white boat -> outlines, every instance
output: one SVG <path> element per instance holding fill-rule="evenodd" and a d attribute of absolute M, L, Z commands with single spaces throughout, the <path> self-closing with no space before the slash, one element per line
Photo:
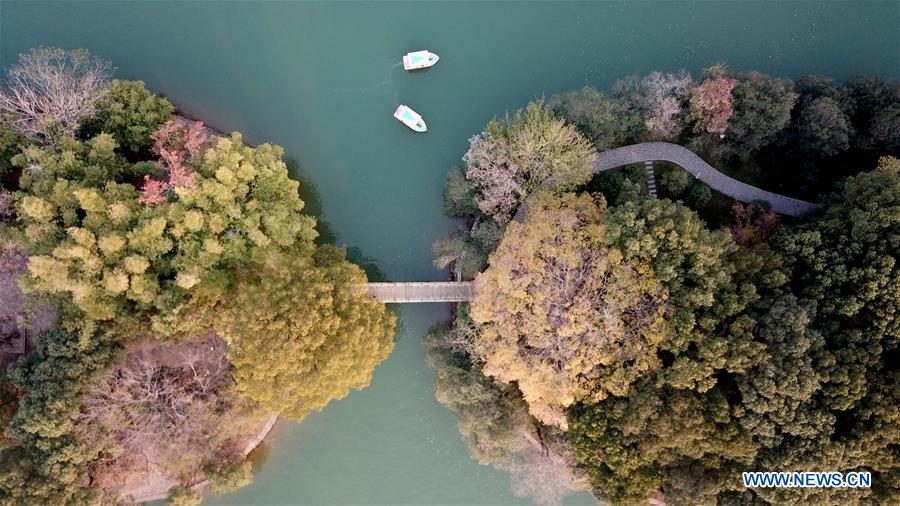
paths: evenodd
<path fill-rule="evenodd" d="M 394 117 L 399 120 L 411 129 L 417 132 L 425 132 L 427 129 L 425 122 L 420 115 L 406 105 L 400 104 L 394 113 Z"/>
<path fill-rule="evenodd" d="M 405 70 L 412 70 L 430 67 L 436 64 L 439 60 L 439 56 L 426 50 L 407 53 L 402 59 Z"/>

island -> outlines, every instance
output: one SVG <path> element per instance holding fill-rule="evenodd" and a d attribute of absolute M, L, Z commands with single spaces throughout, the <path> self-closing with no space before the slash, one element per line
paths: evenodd
<path fill-rule="evenodd" d="M 755 72 L 734 72 L 716 64 L 696 80 L 685 71 L 626 78 L 615 83 L 608 95 L 591 87 L 554 96 L 493 120 L 470 140 L 461 165 L 450 170 L 444 191 L 446 215 L 457 220 L 457 230 L 433 244 L 436 268 L 449 268 L 453 279 L 471 286 L 471 297 L 457 305 L 453 322 L 433 329 L 427 339 L 428 360 L 437 375 L 436 398 L 456 413 L 460 432 L 474 459 L 509 472 L 513 493 L 541 504 L 560 504 L 567 495 L 588 491 L 604 504 L 808 504 L 887 503 L 898 496 L 894 458 L 897 441 L 897 358 L 900 231 L 900 83 L 862 76 L 841 85 L 821 76 L 806 76 L 795 82 Z M 862 473 L 872 479 L 869 487 L 751 487 L 741 476 L 746 471 Z"/>
<path fill-rule="evenodd" d="M 222 135 L 177 115 L 173 105 L 137 81 L 111 80 L 112 64 L 82 50 L 39 48 L 20 56 L 19 64 L 7 70 L 6 88 L 0 94 L 0 172 L 4 183 L 0 195 L 0 270 L 5 302 L 0 309 L 3 373 L 0 377 L 0 502 L 7 504 L 85 504 L 169 499 L 174 504 L 199 504 L 201 487 L 218 494 L 245 485 L 252 479 L 248 452 L 262 440 L 278 416 L 296 420 L 369 383 L 373 368 L 391 352 L 396 318 L 381 302 L 351 287 L 367 282 L 364 270 L 346 260 L 344 249 L 317 242 L 316 219 L 302 213 L 304 204 L 276 145 L 247 146 L 240 134 Z"/>

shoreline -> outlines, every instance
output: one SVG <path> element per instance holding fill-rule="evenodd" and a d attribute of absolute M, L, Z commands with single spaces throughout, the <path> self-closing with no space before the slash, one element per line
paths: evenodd
<path fill-rule="evenodd" d="M 278 415 L 273 413 L 268 415 L 261 427 L 253 436 L 241 452 L 242 459 L 238 462 L 246 460 L 247 456 L 263 442 L 272 430 L 279 419 Z M 176 480 L 171 482 L 159 485 L 156 490 L 138 496 L 125 492 L 119 494 L 119 499 L 128 500 L 135 503 L 143 503 L 162 500 L 167 498 L 171 489 L 179 484 Z M 228 136 L 223 132 L 208 125 L 201 120 L 188 117 L 178 106 L 172 116 L 173 121 L 184 127 L 198 121 L 203 123 L 202 131 L 210 138 Z M 191 490 L 200 492 L 208 486 L 209 480 L 205 478 L 189 486 Z M 166 490 L 161 490 L 164 485 Z"/>
<path fill-rule="evenodd" d="M 242 452 L 242 458 L 239 462 L 246 460 L 247 456 L 263 442 L 273 429 L 279 418 L 277 414 L 271 414 L 266 417 L 265 422 L 260 429 L 250 440 L 245 446 Z M 165 484 L 165 491 L 160 490 L 146 493 L 137 497 L 128 493 L 122 493 L 117 498 L 135 503 L 143 503 L 167 499 L 170 490 L 178 485 L 178 481 L 172 481 L 174 482 Z M 189 486 L 190 489 L 199 492 L 205 489 L 209 484 L 209 480 L 205 478 L 204 479 Z M 161 490 L 162 485 L 158 486 Z"/>

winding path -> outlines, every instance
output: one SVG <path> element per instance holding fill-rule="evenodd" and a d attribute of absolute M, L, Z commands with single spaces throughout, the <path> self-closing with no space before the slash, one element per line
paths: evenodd
<path fill-rule="evenodd" d="M 737 200 L 744 202 L 765 201 L 771 204 L 773 210 L 779 214 L 798 216 L 808 211 L 814 204 L 801 200 L 773 193 L 742 182 L 721 173 L 689 149 L 679 145 L 665 142 L 646 142 L 609 150 L 600 153 L 594 167 L 595 173 L 630 164 L 651 161 L 665 161 L 677 164 L 714 189 Z"/>

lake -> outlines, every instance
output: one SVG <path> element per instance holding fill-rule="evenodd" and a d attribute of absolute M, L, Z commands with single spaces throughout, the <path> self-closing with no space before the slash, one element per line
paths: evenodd
<path fill-rule="evenodd" d="M 117 77 L 145 80 L 150 89 L 164 94 L 189 115 L 223 131 L 241 130 L 249 143 L 272 142 L 284 147 L 314 212 L 319 213 L 338 244 L 353 248 L 353 257 L 373 263 L 391 280 L 440 280 L 448 275 L 432 268 L 430 244 L 454 225 L 441 215 L 441 186 L 448 168 L 459 162 L 469 139 L 494 115 L 523 106 L 529 100 L 590 84 L 603 87 L 628 74 L 685 68 L 694 72 L 721 60 L 734 69 L 754 69 L 787 77 L 818 72 L 841 80 L 858 73 L 900 76 L 900 9 L 897 2 L 698 2 L 530 3 L 280 2 L 1 2 L 0 7 L 0 64 L 13 64 L 19 52 L 38 46 L 84 47 L 118 65 Z M 522 504 L 509 491 L 508 476 L 471 459 L 456 430 L 454 415 L 434 400 L 433 375 L 424 362 L 423 337 L 431 325 L 450 316 L 447 304 L 400 307 L 401 324 L 394 353 L 376 370 L 372 385 L 308 417 L 302 424 L 282 423 L 276 428 L 253 486 L 209 502 L 230 504 Z M 425 48 L 441 54 L 441 63 L 426 72 L 406 73 L 399 62 L 402 53 Z M 427 120 L 429 133 L 416 135 L 390 116 L 400 102 L 411 106 Z M 572 504 L 591 503 L 590 495 L 569 498 Z"/>

